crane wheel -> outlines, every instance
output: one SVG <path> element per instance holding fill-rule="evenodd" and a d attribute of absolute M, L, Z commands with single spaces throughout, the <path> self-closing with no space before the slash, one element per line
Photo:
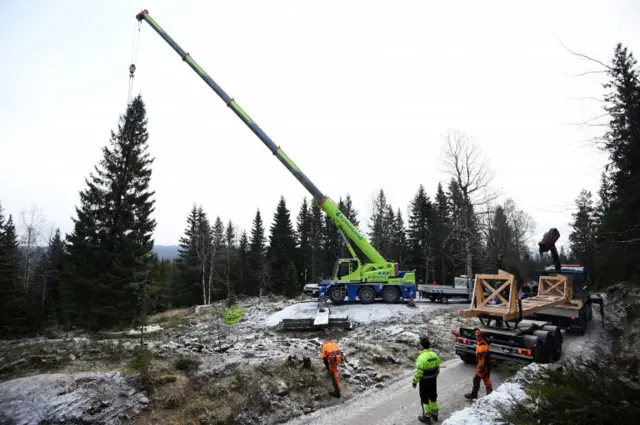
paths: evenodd
<path fill-rule="evenodd" d="M 381 295 L 384 302 L 387 303 L 395 303 L 399 301 L 400 297 L 400 292 L 398 288 L 392 287 L 385 287 L 382 291 Z"/>
<path fill-rule="evenodd" d="M 340 305 L 343 304 L 346 296 L 346 288 L 343 286 L 334 286 L 329 290 L 328 295 L 328 297 L 332 303 L 332 304 L 336 305 Z"/>
<path fill-rule="evenodd" d="M 376 293 L 375 291 L 372 287 L 368 286 L 363 286 L 365 287 L 360 288 L 358 292 L 358 296 L 360 300 L 361 303 L 366 304 L 370 304 L 374 302 L 376 297 Z"/>

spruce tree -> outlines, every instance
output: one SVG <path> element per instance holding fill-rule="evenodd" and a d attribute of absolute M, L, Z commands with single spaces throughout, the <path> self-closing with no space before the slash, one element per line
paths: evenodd
<path fill-rule="evenodd" d="M 219 215 L 214 222 L 214 224 L 211 229 L 212 235 L 210 261 L 209 287 L 217 294 L 216 300 L 225 295 L 226 290 L 226 259 L 227 251 L 226 246 L 225 227 Z"/>
<path fill-rule="evenodd" d="M 268 276 L 268 269 L 266 266 L 266 245 L 265 230 L 259 209 L 258 209 L 252 225 L 251 234 L 249 245 L 249 267 L 250 277 L 249 282 L 251 283 L 248 289 L 248 295 L 259 295 L 261 289 L 265 289 Z"/>
<path fill-rule="evenodd" d="M 1 204 L 0 207 L 0 337 L 15 336 L 19 335 L 26 331 L 26 295 L 20 281 L 21 275 L 21 265 L 22 261 L 18 238 L 12 216 L 10 213 L 6 219 Z"/>
<path fill-rule="evenodd" d="M 431 222 L 433 215 L 433 207 L 430 199 L 423 185 L 420 185 L 416 194 L 410 204 L 409 211 L 407 235 L 409 246 L 409 260 L 412 266 L 416 267 L 417 276 L 416 277 L 426 283 L 429 281 L 431 271 L 433 267 L 433 258 L 432 235 Z"/>
<path fill-rule="evenodd" d="M 37 328 L 41 328 L 45 325 L 50 325 L 56 323 L 60 315 L 60 281 L 63 270 L 64 247 L 64 243 L 61 236 L 60 230 L 56 229 L 49 241 L 46 252 L 40 258 L 35 269 L 35 274 L 32 286 L 34 296 L 32 300 L 31 312 Z"/>
<path fill-rule="evenodd" d="M 68 237 L 69 288 L 71 316 L 76 325 L 95 329 L 120 324 L 130 324 L 140 311 L 138 300 L 142 287 L 141 282 L 148 277 L 152 256 L 153 238 L 156 222 L 151 216 L 154 210 L 153 192 L 149 188 L 153 160 L 148 152 L 148 139 L 146 110 L 142 97 L 138 96 L 128 105 L 125 115 L 121 116 L 117 133 L 111 132 L 110 146 L 103 147 L 103 158 L 86 181 L 87 187 L 80 192 L 80 207 L 76 208 L 77 216 L 74 220 L 74 229 Z"/>
<path fill-rule="evenodd" d="M 200 303 L 202 296 L 201 281 L 202 265 L 198 256 L 197 237 L 199 230 L 199 209 L 194 203 L 187 219 L 187 225 L 183 236 L 179 239 L 178 253 L 175 261 L 176 275 L 172 289 L 172 299 L 176 307 L 196 305 Z"/>
<path fill-rule="evenodd" d="M 402 266 L 405 265 L 408 248 L 407 243 L 406 231 L 401 210 L 398 208 L 397 212 L 395 213 L 393 222 L 391 225 L 391 241 L 390 245 L 391 249 L 391 256 L 386 260 L 397 262 Z"/>
<path fill-rule="evenodd" d="M 334 266 L 337 260 L 341 256 L 343 244 L 342 238 L 334 221 L 330 217 L 319 210 L 322 217 L 324 233 L 322 241 L 322 252 L 323 258 L 322 275 L 327 277 L 332 275 Z"/>
<path fill-rule="evenodd" d="M 304 197 L 296 221 L 297 251 L 297 268 L 299 271 L 299 281 L 303 283 L 307 282 L 310 277 L 311 255 L 311 219 L 309 206 L 306 197 Z"/>
<path fill-rule="evenodd" d="M 597 275 L 608 283 L 624 280 L 640 282 L 640 262 L 636 261 L 640 253 L 640 180 L 640 79 L 633 54 L 620 44 L 615 47 L 614 56 L 608 69 L 610 79 L 604 86 L 608 92 L 605 97 L 606 104 L 605 109 L 610 116 L 609 129 L 605 136 L 604 148 L 610 156 L 607 200 L 609 204 L 606 213 L 602 219 L 602 236 L 599 247 L 602 272 Z"/>
<path fill-rule="evenodd" d="M 237 256 L 234 262 L 234 272 L 233 274 L 237 282 L 236 289 L 238 293 L 245 295 L 252 295 L 250 282 L 251 274 L 251 270 L 249 258 L 250 254 L 249 249 L 249 240 L 246 231 L 242 231 L 239 239 Z"/>
<path fill-rule="evenodd" d="M 583 189 L 575 202 L 577 210 L 572 216 L 574 221 L 571 223 L 572 231 L 569 236 L 570 248 L 577 261 L 585 267 L 585 271 L 589 277 L 593 269 L 594 256 L 596 247 L 597 229 L 597 225 L 593 200 L 591 192 Z"/>
<path fill-rule="evenodd" d="M 292 260 L 288 260 L 284 269 L 281 274 L 283 291 L 283 295 L 287 297 L 292 298 L 300 295 L 302 287 L 298 281 L 297 270 Z"/>
<path fill-rule="evenodd" d="M 285 290 L 286 276 L 288 272 L 289 262 L 293 261 L 296 257 L 295 242 L 295 237 L 290 217 L 290 213 L 286 205 L 284 197 L 281 197 L 275 212 L 270 231 L 269 259 L 271 280 L 273 291 L 278 294 L 284 294 Z"/>
<path fill-rule="evenodd" d="M 464 216 L 465 211 L 464 198 L 459 186 L 456 180 L 452 179 L 448 186 L 448 193 L 447 197 L 449 202 L 450 224 L 452 233 L 447 240 L 447 247 L 448 257 L 452 268 L 453 276 L 464 274 L 466 270 L 465 267 Z"/>
<path fill-rule="evenodd" d="M 438 183 L 436 193 L 434 206 L 435 210 L 435 217 L 433 227 L 434 250 L 436 261 L 436 278 L 442 284 L 453 283 L 453 271 L 448 263 L 447 259 L 450 255 L 450 251 L 447 249 L 452 235 L 452 228 L 451 223 L 449 201 L 441 183 Z"/>
<path fill-rule="evenodd" d="M 344 210 L 341 210 L 344 214 L 351 222 L 356 228 L 359 226 L 359 221 L 357 217 L 359 212 L 354 208 L 352 199 L 350 194 L 347 193 L 346 197 L 345 197 L 343 205 L 344 205 Z"/>
<path fill-rule="evenodd" d="M 311 269 L 310 282 L 317 282 L 319 278 L 329 276 L 324 273 L 325 265 L 325 255 L 324 251 L 325 247 L 325 240 L 327 236 L 325 225 L 325 221 L 324 214 L 317 202 L 314 199 L 310 204 L 309 208 L 310 226 L 310 238 L 311 256 L 310 263 Z"/>
<path fill-rule="evenodd" d="M 229 220 L 225 232 L 225 254 L 226 260 L 225 269 L 225 275 L 227 294 L 227 304 L 230 306 L 234 304 L 236 300 L 236 294 L 237 290 L 235 287 L 235 278 L 233 275 L 235 259 L 237 253 L 235 227 L 231 219 Z"/>
<path fill-rule="evenodd" d="M 502 206 L 498 206 L 495 210 L 493 217 L 488 230 L 487 243 L 487 257 L 489 260 L 489 266 L 492 273 L 497 273 L 497 269 L 511 271 L 515 265 L 515 238 L 514 231 L 510 224 L 504 209 Z"/>
<path fill-rule="evenodd" d="M 373 209 L 370 220 L 369 229 L 369 238 L 370 242 L 374 247 L 377 250 L 384 256 L 385 256 L 384 250 L 385 232 L 388 222 L 388 207 L 385 193 L 381 188 L 380 190 L 373 200 Z"/>

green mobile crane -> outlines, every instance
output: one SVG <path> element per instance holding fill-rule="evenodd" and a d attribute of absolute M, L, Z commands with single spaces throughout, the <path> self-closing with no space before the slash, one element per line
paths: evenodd
<path fill-rule="evenodd" d="M 357 298 L 364 303 L 370 303 L 380 296 L 385 302 L 395 302 L 401 299 L 415 298 L 415 273 L 400 271 L 398 264 L 385 260 L 382 256 L 340 210 L 335 202 L 320 191 L 285 153 L 269 137 L 253 120 L 192 58 L 189 53 L 185 52 L 158 24 L 145 9 L 135 16 L 138 22 L 146 21 L 233 111 L 311 194 L 320 207 L 334 222 L 352 258 L 339 259 L 334 267 L 333 280 L 319 282 L 319 296 L 329 298 L 335 305 L 344 302 L 346 298 L 353 301 Z M 360 261 L 349 241 L 356 244 L 369 261 Z"/>

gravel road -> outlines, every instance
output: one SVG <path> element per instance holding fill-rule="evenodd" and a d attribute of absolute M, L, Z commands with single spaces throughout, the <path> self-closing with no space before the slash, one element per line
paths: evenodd
<path fill-rule="evenodd" d="M 411 370 L 407 370 L 398 380 L 381 389 L 368 391 L 324 409 L 288 422 L 287 425 L 390 425 L 418 424 L 417 416 L 420 412 L 419 395 L 411 386 Z M 465 364 L 457 358 L 442 363 L 441 370 L 438 380 L 438 400 L 440 408 L 439 423 L 443 421 L 456 411 L 470 404 L 463 396 L 471 387 L 475 366 Z M 573 356 L 590 347 L 603 334 L 600 320 L 595 313 L 585 336 L 566 335 L 563 344 L 563 356 Z M 500 369 L 493 369 L 492 378 L 495 389 L 501 382 Z M 480 397 L 486 393 L 481 383 Z"/>

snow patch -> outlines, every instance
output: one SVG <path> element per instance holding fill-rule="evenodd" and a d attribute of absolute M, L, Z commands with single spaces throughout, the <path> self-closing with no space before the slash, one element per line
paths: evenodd
<path fill-rule="evenodd" d="M 449 418 L 442 422 L 442 425 L 492 425 L 496 423 L 501 408 L 507 407 L 517 402 L 524 400 L 527 396 L 524 388 L 524 384 L 530 375 L 541 367 L 539 364 L 533 363 L 523 368 L 510 380 L 502 384 L 490 394 L 475 401 L 472 405 L 454 413 Z"/>
<path fill-rule="evenodd" d="M 367 305 L 356 303 L 358 304 L 346 304 L 339 306 L 329 305 L 330 315 L 348 316 L 349 320 L 365 324 L 380 321 L 384 321 L 393 318 L 411 317 L 423 313 L 425 310 L 434 308 L 429 304 L 419 305 L 415 308 L 410 308 L 405 303 L 395 304 L 371 304 Z M 273 314 L 266 319 L 265 324 L 268 327 L 277 326 L 284 319 L 295 319 L 314 318 L 317 312 L 317 302 L 308 302 L 293 304 Z"/>

